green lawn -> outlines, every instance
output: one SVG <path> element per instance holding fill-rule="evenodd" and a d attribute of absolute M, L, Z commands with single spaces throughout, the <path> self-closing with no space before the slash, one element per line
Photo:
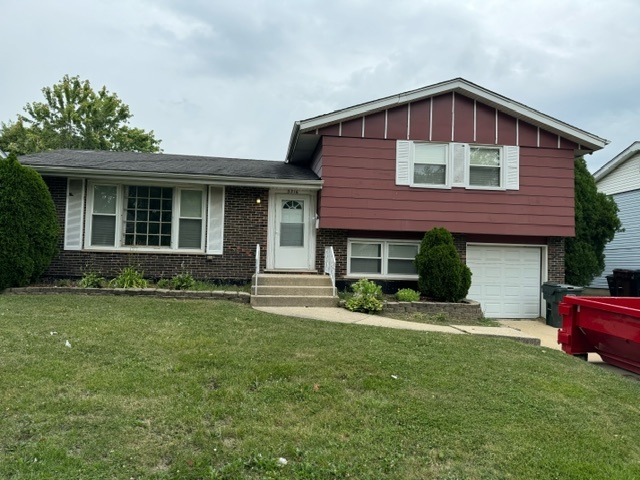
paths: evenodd
<path fill-rule="evenodd" d="M 334 479 L 640 479 L 640 384 L 555 351 L 492 338 L 404 331 L 285 318 L 254 311 L 246 306 L 226 302 L 122 297 L 0 295 L 0 478 L 19 479 L 201 479 Z"/>

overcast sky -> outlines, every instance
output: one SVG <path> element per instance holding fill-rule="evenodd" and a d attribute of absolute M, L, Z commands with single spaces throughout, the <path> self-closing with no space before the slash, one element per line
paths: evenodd
<path fill-rule="evenodd" d="M 284 159 L 293 122 L 349 106 L 458 77 L 463 78 L 612 142 L 608 147 L 586 158 L 592 172 L 640 137 L 640 27 L 640 1 L 636 0 L 307 0 L 238 1 L 90 0 L 1 0 L 0 122 L 14 120 L 27 102 L 42 101 L 41 87 L 55 85 L 66 73 L 89 80 L 96 90 L 104 85 L 129 105 L 134 116 L 130 125 L 154 131 L 165 153 L 176 153 L 278 160 Z"/>

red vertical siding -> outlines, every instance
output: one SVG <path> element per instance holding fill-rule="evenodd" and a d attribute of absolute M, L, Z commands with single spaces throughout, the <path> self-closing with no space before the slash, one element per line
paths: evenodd
<path fill-rule="evenodd" d="M 554 134 L 547 131 L 541 129 L 539 133 L 539 146 L 545 148 L 558 148 L 558 136 Z"/>
<path fill-rule="evenodd" d="M 382 111 L 371 115 L 366 116 L 364 120 L 365 131 L 364 136 L 370 138 L 385 138 L 385 128 L 386 112 Z"/>
<path fill-rule="evenodd" d="M 379 139 L 404 139 L 425 141 L 509 145 L 574 150 L 579 147 L 575 142 L 562 138 L 555 134 L 499 111 L 494 108 L 457 93 L 447 93 L 414 102 L 320 128 L 318 134 L 324 136 L 336 136 Z"/>
<path fill-rule="evenodd" d="M 520 146 L 535 147 L 538 145 L 538 128 L 528 123 L 523 121 L 518 121 L 518 140 Z"/>
<path fill-rule="evenodd" d="M 404 105 L 402 106 L 393 108 L 388 110 L 387 117 L 387 138 L 394 139 L 407 139 L 408 117 L 408 105 Z"/>
<path fill-rule="evenodd" d="M 430 125 L 431 103 L 431 99 L 427 99 L 416 102 L 410 103 L 410 133 L 409 138 L 412 140 L 429 140 L 430 136 Z"/>
<path fill-rule="evenodd" d="M 474 143 L 474 101 L 462 95 L 456 94 L 454 103 L 455 107 L 454 112 L 454 141 L 459 142 L 470 143 Z"/>
<path fill-rule="evenodd" d="M 342 123 L 342 136 L 353 137 L 362 137 L 362 123 L 363 119 L 362 117 L 347 121 Z"/>
<path fill-rule="evenodd" d="M 339 124 L 330 125 L 319 129 L 319 134 L 322 135 L 326 135 L 335 136 L 339 135 L 340 131 L 340 124 L 338 123 Z"/>
<path fill-rule="evenodd" d="M 452 115 L 453 93 L 441 95 L 432 98 L 432 134 L 431 141 L 448 142 L 452 141 Z"/>
<path fill-rule="evenodd" d="M 496 110 L 492 107 L 476 102 L 476 139 L 475 143 L 482 144 L 494 144 L 496 136 Z"/>
<path fill-rule="evenodd" d="M 553 236 L 557 237 L 572 236 L 574 232 L 573 167 L 573 150 L 520 148 L 520 189 L 516 191 L 484 191 L 460 188 L 444 189 L 413 188 L 395 185 L 395 140 L 382 140 L 325 137 L 322 146 L 323 178 L 322 202 L 320 212 L 321 228 L 385 231 L 423 232 L 439 225 L 457 233 L 492 235 L 518 235 L 540 237 Z"/>
<path fill-rule="evenodd" d="M 498 144 L 505 145 L 517 145 L 517 124 L 516 119 L 501 112 L 498 112 Z"/>
<path fill-rule="evenodd" d="M 560 148 L 565 149 L 576 149 L 578 148 L 578 144 L 574 142 L 561 137 Z"/>

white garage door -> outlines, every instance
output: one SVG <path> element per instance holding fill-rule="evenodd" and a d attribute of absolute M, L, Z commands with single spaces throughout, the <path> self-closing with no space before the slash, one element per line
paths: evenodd
<path fill-rule="evenodd" d="M 536 318 L 540 316 L 541 278 L 541 247 L 535 247 L 491 246 L 467 245 L 467 263 L 473 274 L 471 287 L 467 297 L 481 303 L 485 316 L 491 318 Z"/>

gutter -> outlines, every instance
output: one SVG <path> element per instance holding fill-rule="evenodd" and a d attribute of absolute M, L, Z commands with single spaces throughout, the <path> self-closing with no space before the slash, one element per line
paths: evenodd
<path fill-rule="evenodd" d="M 300 121 L 295 121 L 290 138 L 289 144 L 287 152 L 285 159 L 285 163 L 290 163 L 291 159 L 291 156 L 297 145 L 300 131 L 300 127 L 301 123 Z"/>
<path fill-rule="evenodd" d="M 129 181 L 133 178 L 167 182 L 171 181 L 195 184 L 238 186 L 274 188 L 275 187 L 297 189 L 303 188 L 309 190 L 321 190 L 324 180 L 267 179 L 249 179 L 245 177 L 239 177 L 207 175 L 142 172 L 123 173 L 122 171 L 98 170 L 79 168 L 58 167 L 23 164 L 32 168 L 39 173 L 54 176 L 94 178 L 107 178 L 113 181 Z"/>

